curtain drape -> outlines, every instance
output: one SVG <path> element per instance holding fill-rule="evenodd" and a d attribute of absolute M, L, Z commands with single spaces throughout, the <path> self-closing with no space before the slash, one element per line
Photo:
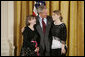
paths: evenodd
<path fill-rule="evenodd" d="M 52 16 L 50 15 L 52 15 L 52 11 L 55 10 L 61 10 L 62 15 L 63 17 L 63 21 L 66 25 L 67 29 L 67 43 L 66 41 L 68 48 L 67 56 L 84 56 L 84 1 L 46 1 L 46 6 L 48 11 L 48 15 Z M 15 17 L 14 22 L 14 36 L 15 40 L 14 38 L 15 46 L 15 55 L 18 56 L 19 56 L 21 47 L 23 42 L 23 36 L 22 38 L 21 28 L 25 26 L 25 22 L 26 16 L 31 15 L 33 11 L 34 3 L 34 1 L 16 1 L 14 2 L 15 8 L 14 16 L 15 15 L 14 19 Z"/>

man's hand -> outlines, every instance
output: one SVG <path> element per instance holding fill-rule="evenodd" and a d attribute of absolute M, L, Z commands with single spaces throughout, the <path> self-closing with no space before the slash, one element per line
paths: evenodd
<path fill-rule="evenodd" d="M 22 34 L 25 28 L 23 27 L 21 30 Z"/>

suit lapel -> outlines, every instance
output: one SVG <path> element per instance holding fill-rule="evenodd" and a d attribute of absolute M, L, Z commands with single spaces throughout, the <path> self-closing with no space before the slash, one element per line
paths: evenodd
<path fill-rule="evenodd" d="M 42 29 L 40 25 L 39 18 L 39 16 L 37 16 L 36 20 L 37 18 L 37 24 L 36 28 L 39 33 L 39 34 L 44 35 Z M 46 31 L 46 35 L 48 33 L 50 28 L 50 24 L 51 24 L 48 17 L 46 18 L 47 20 Z"/>
<path fill-rule="evenodd" d="M 42 29 L 40 25 L 39 18 L 39 16 L 37 16 L 37 24 L 36 28 L 39 33 L 39 34 L 43 35 L 43 33 Z"/>
<path fill-rule="evenodd" d="M 48 18 L 46 18 L 47 20 L 46 31 L 46 33 L 48 33 L 50 26 L 51 23 L 50 22 Z"/>

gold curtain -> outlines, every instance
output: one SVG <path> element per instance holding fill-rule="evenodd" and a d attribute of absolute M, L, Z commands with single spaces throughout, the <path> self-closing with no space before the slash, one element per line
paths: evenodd
<path fill-rule="evenodd" d="M 52 11 L 55 10 L 61 10 L 63 18 L 63 22 L 66 24 L 67 30 L 67 43 L 66 41 L 68 48 L 67 56 L 84 56 L 84 1 L 46 1 L 47 11 L 48 9 L 48 15 L 52 16 L 50 15 L 52 15 Z M 15 13 L 14 28 L 15 28 L 14 31 L 14 36 L 15 40 L 14 38 L 15 42 L 14 40 L 15 44 L 15 55 L 19 56 L 21 47 L 22 45 L 23 39 L 21 31 L 21 28 L 25 26 L 25 22 L 26 16 L 30 15 L 31 13 L 32 15 L 34 5 L 34 1 L 15 1 L 14 5 L 15 3 L 15 10 L 13 11 L 15 11 L 14 15 Z"/>

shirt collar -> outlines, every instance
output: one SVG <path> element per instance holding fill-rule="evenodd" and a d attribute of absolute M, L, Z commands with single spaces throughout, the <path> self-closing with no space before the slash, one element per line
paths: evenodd
<path fill-rule="evenodd" d="M 42 19 L 40 15 L 39 14 L 39 18 Z M 45 17 L 44 20 L 46 19 Z"/>

